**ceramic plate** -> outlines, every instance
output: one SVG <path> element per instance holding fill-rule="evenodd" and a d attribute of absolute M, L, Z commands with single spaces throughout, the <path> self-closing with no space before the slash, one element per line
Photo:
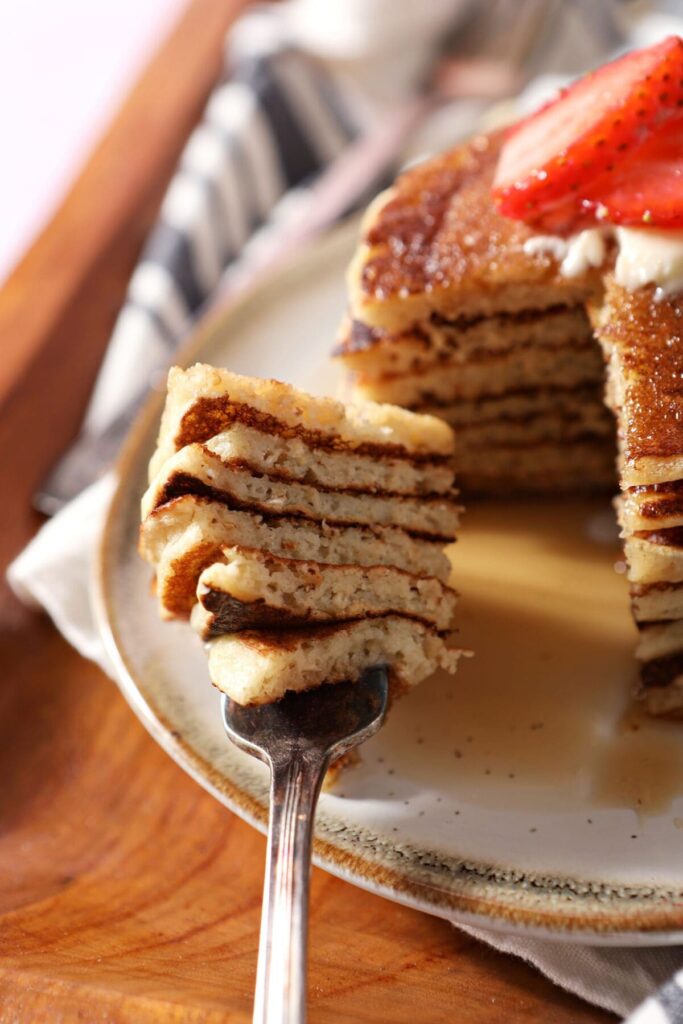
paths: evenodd
<path fill-rule="evenodd" d="M 468 509 L 453 557 L 455 582 L 462 595 L 459 620 L 462 643 L 476 651 L 453 679 L 436 677 L 396 704 L 384 729 L 362 748 L 360 763 L 345 771 L 319 801 L 316 861 L 329 871 L 379 894 L 460 922 L 567 937 L 589 932 L 592 941 L 653 944 L 683 940 L 683 724 L 648 723 L 629 709 L 635 675 L 626 585 L 609 500 L 480 503 Z M 135 553 L 140 500 L 158 423 L 161 396 L 156 396 L 132 435 L 122 461 L 121 482 L 107 522 L 96 585 L 100 623 L 125 695 L 153 736 L 200 784 L 256 827 L 265 827 L 268 785 L 265 767 L 230 746 L 222 731 L 218 693 L 210 686 L 201 644 L 185 623 L 161 623 L 151 594 L 149 569 Z M 204 327 L 185 353 L 185 363 L 201 359 L 242 373 L 280 378 L 317 393 L 336 393 L 340 380 L 327 355 L 344 306 L 344 272 L 357 230 L 352 224 L 316 244 L 303 257 Z"/>

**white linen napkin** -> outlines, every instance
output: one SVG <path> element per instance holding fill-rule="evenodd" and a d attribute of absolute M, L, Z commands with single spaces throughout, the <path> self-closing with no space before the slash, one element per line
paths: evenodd
<path fill-rule="evenodd" d="M 393 0 L 292 0 L 278 6 L 277 16 L 265 10 L 244 18 L 233 41 L 233 52 L 259 60 L 259 54 L 286 53 L 275 65 L 296 116 L 305 115 L 309 163 L 300 167 L 297 154 L 272 153 L 272 141 L 280 130 L 273 120 L 265 132 L 261 111 L 244 87 L 232 88 L 235 82 L 221 82 L 207 109 L 208 133 L 205 121 L 192 137 L 164 205 L 161 228 L 131 282 L 128 300 L 116 329 L 85 424 L 85 433 L 95 432 L 128 415 L 131 393 L 142 392 L 184 333 L 194 311 L 257 225 L 267 224 L 276 204 L 334 159 L 357 128 L 378 122 L 398 99 L 408 97 L 428 65 L 438 35 L 467 13 L 471 0 L 439 0 L 431 5 L 400 5 Z M 111 471 L 49 521 L 9 568 L 9 581 L 21 599 L 44 608 L 70 643 L 112 677 L 114 673 L 96 629 L 89 593 L 91 565 L 115 479 Z M 683 962 L 683 948 L 614 949 L 574 943 L 558 943 L 467 928 L 468 933 L 498 949 L 522 957 L 568 991 L 623 1016 L 666 981 Z M 223 248 L 217 257 L 216 238 L 205 230 L 206 200 L 216 180 L 211 177 L 222 157 L 210 132 L 237 131 L 232 141 L 239 149 L 240 131 L 248 121 L 252 128 L 240 139 L 249 146 L 261 140 L 251 155 L 257 176 L 251 222 L 243 224 L 227 190 L 221 193 Z M 580 53 L 587 63 L 595 62 L 597 44 L 612 45 L 602 6 L 583 2 L 561 8 L 567 15 L 567 28 L 547 41 L 545 66 L 536 60 L 534 70 L 573 70 L 566 54 Z M 467 131 L 480 109 L 462 104 L 429 120 L 409 150 L 414 155 L 449 144 L 454 124 Z M 639 1024 L 683 1023 L 683 981 L 677 976 L 628 1019 Z M 630 45 L 643 45 L 681 26 L 661 14 L 640 19 L 630 33 Z M 337 108 L 336 99 L 328 94 L 329 102 L 311 106 L 300 78 L 325 71 L 346 112 Z M 291 61 L 291 46 L 303 47 L 325 61 L 321 71 Z M 168 264 L 162 254 L 164 238 L 174 256 Z M 273 82 L 262 82 L 263 64 L 256 77 L 267 93 Z M 192 266 L 184 257 L 189 243 Z M 277 221 L 267 230 L 277 233 Z"/>

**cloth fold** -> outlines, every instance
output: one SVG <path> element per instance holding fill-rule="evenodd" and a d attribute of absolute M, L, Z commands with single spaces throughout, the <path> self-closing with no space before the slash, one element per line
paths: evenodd
<path fill-rule="evenodd" d="M 394 0 L 289 0 L 271 8 L 265 5 L 243 16 L 230 37 L 223 79 L 217 83 L 202 120 L 188 141 L 141 260 L 134 273 L 83 426 L 81 449 L 90 446 L 93 458 L 111 454 L 148 389 L 154 387 L 204 302 L 228 275 L 249 274 L 249 252 L 269 244 L 283 226 L 305 209 L 308 191 L 324 169 L 339 159 L 359 132 L 373 130 L 399 103 L 413 99 L 434 59 L 438 41 L 446 32 L 454 35 L 483 9 L 471 0 L 439 0 L 430 5 L 397 7 Z M 99 637 L 90 598 L 92 565 L 115 480 L 112 470 L 50 520 L 9 568 L 9 581 L 21 599 L 44 608 L 70 643 L 110 675 L 115 675 Z M 502 951 L 525 959 L 566 990 L 622 1016 L 629 1013 L 683 964 L 683 948 L 611 948 L 551 941 L 468 928 L 466 932 Z M 534 52 L 533 72 L 583 70 L 572 61 L 595 62 L 596 40 L 602 48 L 619 46 L 612 4 L 565 5 L 546 0 L 555 20 L 552 33 L 546 24 L 544 53 Z M 450 144 L 455 136 L 474 129 L 483 107 L 469 100 L 440 106 L 398 157 L 404 160 Z M 683 1020 L 682 976 L 676 975 L 655 998 L 648 999 L 629 1019 L 640 1024 Z M 677 20 L 657 11 L 630 26 L 628 44 L 640 46 L 681 27 Z M 487 8 L 492 26 L 502 15 L 501 4 L 492 1 Z M 533 12 L 539 0 L 520 0 L 516 14 Z M 549 85 L 547 81 L 533 84 L 529 96 L 536 97 Z M 562 19 L 567 18 L 571 31 L 563 31 Z"/>
<path fill-rule="evenodd" d="M 96 622 L 91 595 L 94 566 L 107 510 L 116 485 L 116 477 L 113 470 L 86 489 L 59 513 L 45 524 L 9 567 L 7 578 L 15 594 L 27 605 L 45 610 L 63 635 L 83 656 L 97 663 L 108 676 L 116 677 L 104 648 Z"/>

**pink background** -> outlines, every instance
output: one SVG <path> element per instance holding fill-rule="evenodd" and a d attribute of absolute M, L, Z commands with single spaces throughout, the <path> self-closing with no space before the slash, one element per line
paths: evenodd
<path fill-rule="evenodd" d="M 60 201 L 70 183 L 132 83 L 177 18 L 187 0 L 22 0 L 0 5 L 0 131 L 2 154 L 0 174 L 0 282 L 5 278 Z"/>

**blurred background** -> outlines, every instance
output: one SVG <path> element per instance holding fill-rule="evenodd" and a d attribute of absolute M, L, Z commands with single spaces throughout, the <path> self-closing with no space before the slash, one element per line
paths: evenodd
<path fill-rule="evenodd" d="M 0 4 L 0 87 L 6 100 L 2 105 L 2 131 L 7 157 L 3 163 L 3 189 L 0 190 L 0 281 L 4 278 L 53 211 L 88 154 L 145 65 L 189 3 L 188 0 L 22 0 L 20 4 Z M 376 0 L 307 0 L 297 5 L 301 39 L 311 50 L 338 62 L 358 60 L 358 77 L 373 78 L 370 62 L 382 50 L 384 57 L 392 48 L 404 49 L 403 64 L 395 79 L 398 88 L 420 65 L 420 47 L 414 45 L 415 38 L 422 43 L 434 29 L 451 33 L 466 21 L 473 7 L 492 8 L 491 33 L 496 34 L 496 8 L 518 9 L 518 19 L 523 20 L 524 0 L 508 0 L 507 5 L 478 0 L 433 0 L 427 4 L 414 4 L 408 0 L 381 3 Z M 589 5 L 578 2 L 563 5 L 578 10 L 569 20 L 588 11 L 590 24 L 596 25 L 596 9 L 613 6 L 608 0 Z M 584 43 L 575 55 L 578 60 L 591 58 L 591 46 Z M 544 61 L 548 67 L 554 58 L 549 46 Z M 551 0 L 543 5 L 549 9 L 560 6 Z M 608 38 L 596 39 L 598 45 L 610 44 Z"/>
<path fill-rule="evenodd" d="M 4 279 L 56 206 L 142 69 L 178 17 L 188 0 L 25 0 L 18 4 L 0 4 L 0 90 L 5 98 L 0 115 L 5 154 L 0 195 L 0 282 Z"/>

